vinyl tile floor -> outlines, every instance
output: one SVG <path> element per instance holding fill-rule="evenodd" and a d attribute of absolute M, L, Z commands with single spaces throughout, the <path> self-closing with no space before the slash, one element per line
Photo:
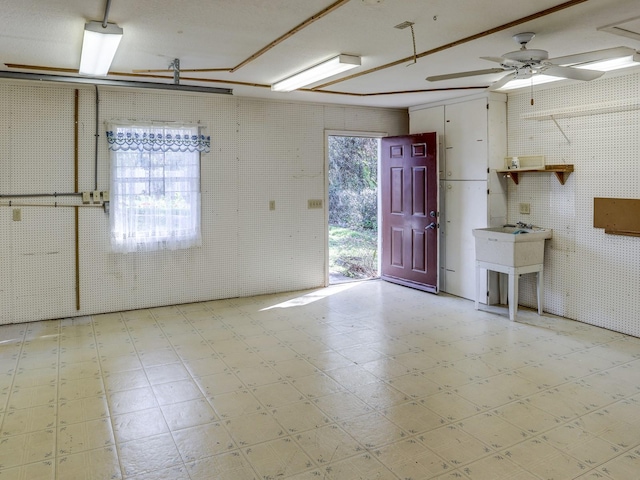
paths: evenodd
<path fill-rule="evenodd" d="M 308 291 L 178 305 L 0 327 L 0 479 L 257 480 L 283 479 L 300 480 L 504 480 L 575 479 L 629 480 L 640 478 L 640 339 L 568 320 L 521 309 L 517 322 L 509 322 L 506 310 L 474 311 L 472 302 L 445 295 L 436 296 L 377 280 Z"/>

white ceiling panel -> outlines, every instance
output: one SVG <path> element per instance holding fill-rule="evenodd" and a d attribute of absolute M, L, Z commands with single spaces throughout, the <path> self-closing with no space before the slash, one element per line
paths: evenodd
<path fill-rule="evenodd" d="M 171 83 L 173 75 L 168 66 L 174 58 L 180 59 L 182 84 L 230 88 L 238 95 L 301 101 L 362 105 L 404 107 L 477 92 L 482 90 L 441 90 L 454 88 L 485 87 L 501 75 L 483 76 L 427 83 L 426 76 L 495 67 L 480 56 L 498 56 L 519 48 L 511 37 L 518 32 L 532 31 L 537 34 L 528 47 L 547 50 L 554 57 L 618 46 L 640 49 L 640 39 L 612 34 L 597 28 L 617 23 L 637 26 L 637 0 L 583 0 L 562 9 L 567 2 L 555 0 L 350 0 L 315 21 L 311 20 L 336 0 L 112 0 L 108 20 L 124 28 L 124 36 L 111 68 L 111 78 Z M 0 70 L 39 73 L 73 72 L 78 69 L 84 22 L 103 19 L 107 2 L 103 0 L 0 0 Z M 340 53 L 360 55 L 362 66 L 341 76 L 350 78 L 315 91 L 272 93 L 268 87 L 273 82 Z M 308 19 L 309 25 L 288 36 L 272 48 L 232 73 L 227 71 L 194 73 L 185 70 L 203 68 L 232 69 Z M 442 51 L 420 56 L 414 64 L 412 30 L 393 28 L 404 21 L 413 22 L 417 54 L 423 54 L 445 47 Z M 132 76 L 134 70 L 167 69 L 164 79 Z M 557 6 L 559 11 L 525 21 L 526 17 Z"/>

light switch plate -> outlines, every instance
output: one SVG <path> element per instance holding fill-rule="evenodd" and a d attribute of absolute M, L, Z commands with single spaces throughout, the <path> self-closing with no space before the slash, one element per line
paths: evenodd
<path fill-rule="evenodd" d="M 519 206 L 519 213 L 522 214 L 530 214 L 530 203 L 520 203 Z"/>
<path fill-rule="evenodd" d="M 269 209 L 270 211 L 274 211 L 276 208 L 276 204 L 275 200 L 270 200 L 269 203 Z"/>
<path fill-rule="evenodd" d="M 14 208 L 13 211 L 13 221 L 21 221 L 21 209 L 17 208 Z"/>

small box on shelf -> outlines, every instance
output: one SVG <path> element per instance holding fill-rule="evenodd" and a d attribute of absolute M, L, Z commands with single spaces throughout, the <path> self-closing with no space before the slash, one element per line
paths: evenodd
<path fill-rule="evenodd" d="M 545 156 L 541 155 L 535 156 L 523 156 L 505 157 L 504 169 L 500 171 L 508 170 L 518 170 L 522 171 L 531 170 L 545 170 Z"/>

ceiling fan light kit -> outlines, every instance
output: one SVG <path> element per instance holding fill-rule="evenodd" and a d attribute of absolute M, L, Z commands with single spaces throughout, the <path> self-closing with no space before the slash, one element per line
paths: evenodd
<path fill-rule="evenodd" d="M 83 43 L 80 64 L 79 73 L 83 75 L 106 76 L 123 35 L 123 29 L 112 23 L 107 23 L 105 27 L 101 22 L 93 21 L 85 24 Z"/>
<path fill-rule="evenodd" d="M 338 74 L 357 67 L 361 65 L 361 58 L 358 56 L 342 54 L 339 55 L 272 84 L 271 91 L 289 92 L 331 77 Z"/>
<path fill-rule="evenodd" d="M 536 36 L 533 32 L 522 32 L 511 37 L 522 46 L 519 50 L 506 53 L 501 57 L 480 57 L 483 59 L 495 62 L 500 64 L 500 68 L 471 71 L 426 77 L 428 81 L 436 81 L 505 72 L 506 74 L 490 86 L 490 90 L 511 90 L 566 79 L 585 81 L 590 81 L 600 77 L 606 72 L 616 69 L 625 68 L 640 64 L 640 55 L 633 49 L 626 47 L 619 47 L 550 59 L 547 50 L 531 49 L 526 49 L 527 44 Z"/>

